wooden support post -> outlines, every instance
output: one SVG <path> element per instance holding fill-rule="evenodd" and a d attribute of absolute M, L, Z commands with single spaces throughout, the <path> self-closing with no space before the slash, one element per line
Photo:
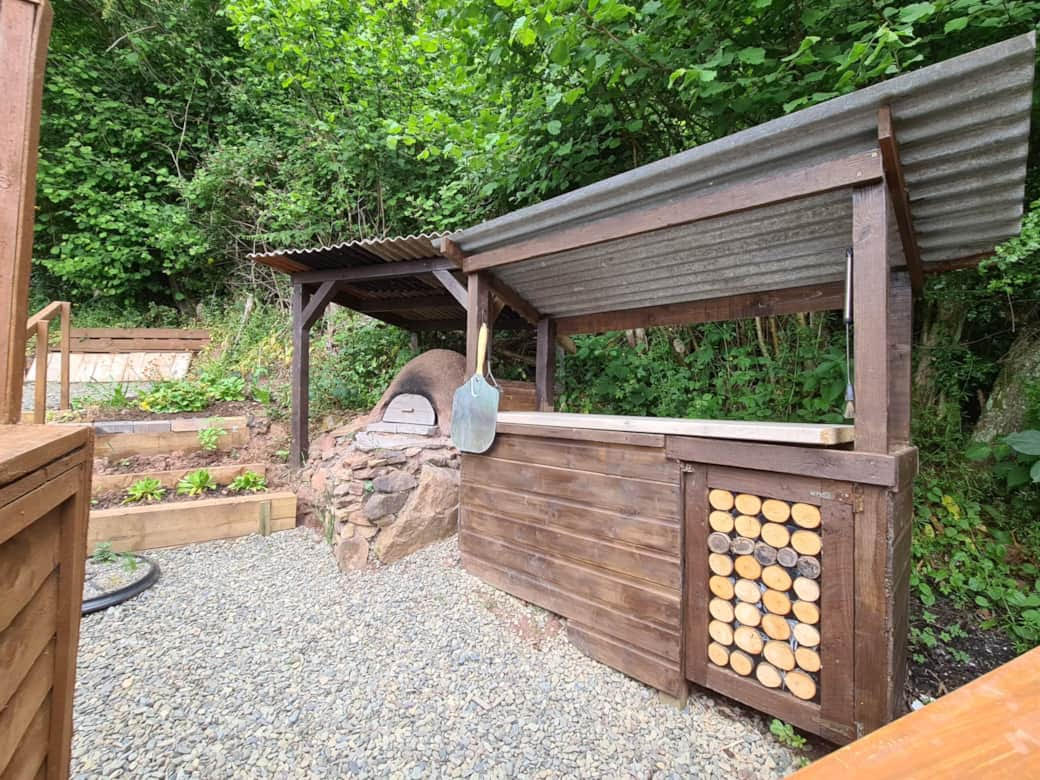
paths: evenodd
<path fill-rule="evenodd" d="M 888 335 L 889 265 L 887 246 L 888 234 L 888 194 L 884 182 L 877 182 L 853 189 L 853 239 L 854 261 L 853 284 L 855 424 L 855 450 L 886 454 L 889 450 L 888 417 L 889 384 Z"/>
<path fill-rule="evenodd" d="M 294 284 L 292 299 L 292 335 L 293 345 L 291 369 L 291 403 L 292 407 L 291 430 L 290 465 L 294 467 L 302 466 L 307 454 L 309 443 L 308 423 L 309 413 L 309 330 L 305 323 L 304 314 L 311 293 L 301 284 Z"/>
<path fill-rule="evenodd" d="M 446 270 L 435 270 L 431 273 L 440 283 L 464 309 L 467 305 L 468 291 L 455 277 L 452 271 Z"/>
<path fill-rule="evenodd" d="M 924 280 L 924 272 L 920 252 L 914 231 L 908 192 L 894 129 L 891 110 L 887 104 L 878 110 L 878 139 L 886 181 L 891 196 L 904 255 L 912 287 L 914 293 L 920 293 Z"/>
<path fill-rule="evenodd" d="M 536 361 L 536 407 L 538 412 L 554 412 L 554 394 L 556 351 L 556 330 L 555 321 L 549 318 L 541 318 L 537 326 Z"/>
<path fill-rule="evenodd" d="M 905 272 L 895 272 L 890 280 L 888 314 L 889 366 L 888 432 L 890 452 L 909 444 L 910 432 L 912 371 L 911 366 L 913 295 L 911 276 Z"/>
<path fill-rule="evenodd" d="M 60 354 L 60 410 L 67 410 L 71 409 L 70 388 L 70 357 L 71 335 L 71 303 L 62 301 L 61 309 Z"/>
<path fill-rule="evenodd" d="M 49 324 L 48 320 L 40 320 L 36 326 L 36 364 L 34 410 L 34 423 L 43 424 L 46 420 L 47 383 Z"/>
<path fill-rule="evenodd" d="M 478 333 L 481 325 L 485 323 L 488 327 L 488 345 L 487 354 L 490 355 L 493 336 L 491 329 L 491 288 L 487 274 L 478 272 L 468 276 L 467 328 L 466 355 L 467 377 L 476 372 L 476 354 Z"/>
<path fill-rule="evenodd" d="M 33 233 L 36 169 L 44 70 L 52 16 L 49 3 L 14 1 L 0 3 L 0 27 L 4 43 L 0 47 L 0 71 L 3 75 L 4 106 L 0 114 L 0 171 L 3 181 L 0 187 L 0 370 L 0 423 L 18 423 L 21 416 L 25 361 L 25 333 Z"/>

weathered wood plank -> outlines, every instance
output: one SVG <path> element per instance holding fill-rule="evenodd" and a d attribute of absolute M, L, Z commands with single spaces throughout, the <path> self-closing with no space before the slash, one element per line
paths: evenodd
<path fill-rule="evenodd" d="M 513 243 L 464 258 L 463 268 L 468 273 L 493 268 L 535 257 L 595 244 L 709 218 L 738 212 L 765 205 L 881 179 L 883 175 L 879 151 L 873 150 L 861 154 L 808 167 L 756 181 L 721 187 L 671 200 L 666 204 L 595 220 L 586 224 L 554 231 L 548 235 Z"/>
<path fill-rule="evenodd" d="M 304 311 L 311 294 L 304 284 L 294 281 L 291 308 L 292 353 L 291 366 L 291 419 L 290 424 L 291 438 L 289 463 L 296 468 L 302 466 L 309 450 L 309 391 L 310 345 L 309 331 L 304 322 Z"/>
<path fill-rule="evenodd" d="M 867 452 L 889 453 L 888 417 L 889 365 L 888 303 L 889 299 L 888 214 L 887 191 L 883 183 L 853 188 L 853 237 L 854 383 L 856 408 L 855 427 L 855 449 Z"/>
<path fill-rule="evenodd" d="M 34 523 L 39 518 L 73 494 L 78 489 L 79 472 L 73 467 L 25 494 L 0 507 L 0 543 L 3 543 Z"/>
<path fill-rule="evenodd" d="M 894 209 L 904 256 L 913 290 L 919 293 L 923 287 L 924 281 L 923 264 L 914 229 L 908 190 L 901 161 L 898 144 L 893 125 L 892 111 L 889 105 L 882 105 L 878 111 L 878 140 L 886 182 Z"/>
<path fill-rule="evenodd" d="M 911 355 L 913 340 L 913 297 L 908 274 L 897 272 L 892 274 L 890 282 L 888 311 L 889 321 L 888 331 L 889 345 L 889 380 L 888 417 L 889 451 L 910 443 L 912 365 Z"/>
<path fill-rule="evenodd" d="M 593 430 L 732 439 L 784 444 L 809 445 L 834 445 L 852 442 L 854 427 L 850 425 L 837 425 L 727 420 L 704 420 L 680 418 L 661 418 L 598 414 L 521 412 L 504 412 L 499 414 L 499 423 Z"/>
<path fill-rule="evenodd" d="M 615 610 L 622 611 L 637 619 L 654 623 L 664 628 L 679 631 L 679 598 L 677 592 L 669 592 L 659 587 L 631 580 L 621 575 L 586 565 L 581 565 L 555 556 L 549 551 L 538 553 L 468 531 L 460 535 L 460 546 L 465 552 L 496 563 L 504 568 L 511 568 L 552 583 L 558 587 Z"/>
<path fill-rule="evenodd" d="M 679 634 L 649 622 L 639 620 L 628 614 L 591 601 L 579 593 L 570 592 L 544 580 L 521 571 L 501 567 L 474 554 L 464 553 L 462 559 L 466 570 L 493 586 L 569 619 L 578 620 L 587 625 L 598 626 L 634 646 L 676 663 L 679 657 Z"/>
<path fill-rule="evenodd" d="M 493 342 L 493 330 L 491 316 L 491 295 L 490 280 L 487 274 L 478 274 L 468 276 L 468 289 L 466 331 L 466 377 L 472 376 L 477 371 L 476 358 L 478 337 L 481 326 L 486 325 L 488 330 L 487 339 L 487 349 L 485 355 L 485 365 L 480 370 L 485 373 L 487 362 L 490 358 Z"/>
<path fill-rule="evenodd" d="M 627 477 L 662 482 L 675 486 L 678 479 L 678 465 L 667 458 L 663 450 L 596 442 L 573 441 L 527 436 L 499 434 L 487 455 L 492 457 L 584 471 L 591 471 L 612 476 Z"/>
<path fill-rule="evenodd" d="M 0 485 L 6 485 L 64 456 L 88 443 L 93 433 L 91 426 L 41 426 L 26 424 L 13 425 L 0 425 L 0 438 L 3 442 L 3 452 L 0 458 Z"/>
<path fill-rule="evenodd" d="M 543 412 L 552 412 L 554 408 L 556 361 L 556 324 L 554 320 L 542 317 L 537 324 L 536 357 L 536 410 Z"/>
<path fill-rule="evenodd" d="M 55 658 L 55 649 L 52 642 L 37 658 L 17 689 L 8 702 L 6 707 L 0 710 L 0 771 L 6 769 L 52 686 Z"/>
<path fill-rule="evenodd" d="M 276 492 L 231 498 L 217 498 L 148 506 L 122 507 L 91 512 L 86 543 L 88 552 L 101 541 L 111 542 L 114 550 L 119 551 L 151 549 L 225 538 L 233 538 L 259 532 L 261 506 L 270 505 L 270 531 L 288 530 L 295 527 L 296 495 L 289 492 Z"/>
<path fill-rule="evenodd" d="M 292 272 L 291 277 L 294 284 L 318 284 L 328 281 L 350 282 L 404 277 L 424 274 L 439 270 L 451 270 L 456 268 L 455 264 L 447 258 L 424 259 L 395 261 L 373 265 L 345 268 Z"/>
<path fill-rule="evenodd" d="M 509 380 L 499 380 L 498 384 L 501 392 L 499 404 L 499 411 L 534 411 L 536 407 L 534 383 Z"/>
<path fill-rule="evenodd" d="M 122 433 L 102 434 L 96 435 L 95 453 L 96 457 L 121 458 L 136 455 L 164 454 L 176 451 L 196 451 L 201 449 L 197 431 L 166 431 L 151 433 Z M 229 451 L 248 442 L 250 432 L 245 428 L 232 428 L 218 439 L 217 446 L 220 451 Z"/>
<path fill-rule="evenodd" d="M 59 563 L 60 527 L 60 513 L 53 509 L 37 519 L 20 532 L 0 545 L 0 595 L 0 631 L 6 630 L 14 618 L 30 601 L 33 596 Z"/>
<path fill-rule="evenodd" d="M 473 456 L 463 454 L 463 468 L 467 479 L 482 484 L 565 499 L 621 513 L 670 520 L 677 518 L 676 485 L 626 478 L 618 478 L 592 472 L 537 465 L 482 456 Z"/>
<path fill-rule="evenodd" d="M 45 765 L 49 745 L 48 740 L 52 710 L 52 694 L 48 694 L 27 727 L 6 768 L 0 772 L 0 780 L 28 780 L 40 776 Z"/>
<path fill-rule="evenodd" d="M 39 656 L 55 636 L 57 623 L 58 589 L 58 574 L 53 570 L 27 603 L 0 634 L 0 669 L 4 670 L 0 678 L 0 711 L 4 708 Z"/>
<path fill-rule="evenodd" d="M 567 626 L 568 639 L 577 647 L 589 656 L 655 688 L 680 699 L 686 697 L 686 682 L 677 664 L 645 652 L 585 625 L 572 621 Z"/>
<path fill-rule="evenodd" d="M 665 438 L 663 434 L 649 434 L 586 429 L 561 426 L 516 424 L 499 419 L 496 424 L 496 432 L 500 434 L 514 434 L 524 436 L 581 441 L 587 441 L 605 444 L 621 444 L 641 447 L 660 448 L 664 446 Z"/>
<path fill-rule="evenodd" d="M 676 523 L 616 513 L 591 507 L 585 504 L 487 486 L 468 481 L 464 476 L 461 488 L 461 501 L 463 506 L 487 512 L 501 512 L 511 517 L 529 522 L 540 522 L 590 536 L 596 536 L 671 554 L 677 554 L 679 541 L 679 528 Z"/>
<path fill-rule="evenodd" d="M 759 444 L 692 437 L 667 436 L 666 451 L 668 457 L 690 462 L 714 464 L 773 472 L 781 463 L 784 473 L 888 486 L 896 486 L 898 479 L 898 464 L 896 456 L 845 450 L 812 448 Z"/>
<path fill-rule="evenodd" d="M 837 777 L 903 778 L 1026 777 L 1035 776 L 1040 765 L 1040 650 L 1039 647 L 965 685 L 920 709 L 897 720 L 812 764 L 795 775 L 798 780 L 828 780 Z"/>
<path fill-rule="evenodd" d="M 467 531 L 536 551 L 545 550 L 579 564 L 588 564 L 638 580 L 646 580 L 657 585 L 678 591 L 680 584 L 679 561 L 676 555 L 669 556 L 641 550 L 628 546 L 568 532 L 560 529 L 512 518 L 501 512 L 492 513 L 468 507 Z"/>

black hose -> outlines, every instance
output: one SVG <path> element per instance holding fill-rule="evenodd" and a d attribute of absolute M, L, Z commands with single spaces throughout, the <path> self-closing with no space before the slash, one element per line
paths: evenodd
<path fill-rule="evenodd" d="M 119 589 L 83 601 L 81 614 L 86 615 L 94 613 L 122 603 L 138 595 L 148 589 L 156 583 L 160 576 L 160 568 L 157 562 L 143 556 L 136 556 L 138 560 L 144 562 L 150 567 L 145 576 Z"/>

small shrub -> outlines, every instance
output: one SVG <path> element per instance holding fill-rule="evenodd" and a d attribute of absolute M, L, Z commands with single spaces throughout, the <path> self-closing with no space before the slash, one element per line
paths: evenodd
<path fill-rule="evenodd" d="M 200 381 L 205 388 L 211 400 L 216 401 L 240 401 L 245 399 L 245 381 L 242 377 L 234 375 L 223 376 L 218 378 L 205 374 Z"/>
<path fill-rule="evenodd" d="M 93 561 L 100 564 L 114 562 L 117 558 L 117 554 L 113 551 L 111 542 L 99 542 L 96 547 L 92 556 Z"/>
<path fill-rule="evenodd" d="M 218 446 L 220 437 L 226 435 L 227 431 L 221 428 L 219 419 L 214 419 L 209 422 L 209 424 L 198 432 L 198 437 L 199 443 L 202 449 L 208 451 L 215 451 Z"/>
<path fill-rule="evenodd" d="M 120 384 L 114 387 L 110 395 L 105 401 L 104 405 L 110 408 L 117 409 L 125 409 L 130 407 L 132 403 L 132 399 L 126 394 L 125 386 Z"/>
<path fill-rule="evenodd" d="M 158 501 L 162 499 L 166 491 L 161 485 L 160 480 L 153 478 L 144 478 L 132 484 L 126 491 L 123 503 L 136 503 L 144 501 Z"/>
<path fill-rule="evenodd" d="M 144 411 L 166 413 L 200 411 L 210 404 L 210 397 L 205 387 L 199 383 L 185 380 L 178 381 L 163 381 L 154 383 L 151 389 L 139 397 L 138 407 Z"/>
<path fill-rule="evenodd" d="M 177 489 L 177 495 L 197 496 L 211 490 L 215 490 L 217 486 L 212 476 L 208 470 L 204 469 L 199 469 L 186 475 L 178 482 Z"/>
<path fill-rule="evenodd" d="M 232 492 L 259 492 L 267 489 L 267 485 L 265 477 L 252 471 L 246 471 L 233 479 L 228 488 Z"/>
<path fill-rule="evenodd" d="M 771 722 L 770 727 L 770 731 L 780 744 L 795 750 L 800 750 L 804 748 L 806 744 L 806 739 L 795 731 L 793 726 L 783 721 L 774 718 Z"/>

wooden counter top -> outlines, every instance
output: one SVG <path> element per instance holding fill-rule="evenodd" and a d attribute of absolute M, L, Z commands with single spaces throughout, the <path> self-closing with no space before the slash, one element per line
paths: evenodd
<path fill-rule="evenodd" d="M 498 422 L 515 426 L 533 426 L 648 434 L 689 436 L 786 444 L 813 445 L 837 445 L 853 441 L 853 425 L 837 425 L 746 421 L 640 417 L 613 415 L 538 412 L 499 412 Z"/>

